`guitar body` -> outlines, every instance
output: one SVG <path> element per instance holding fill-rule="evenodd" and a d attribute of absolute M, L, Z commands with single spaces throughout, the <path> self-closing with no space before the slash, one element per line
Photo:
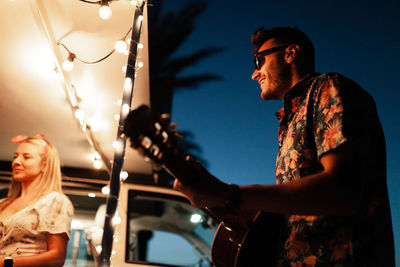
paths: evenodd
<path fill-rule="evenodd" d="M 215 235 L 212 246 L 212 260 L 217 267 L 249 267 L 276 266 L 277 260 L 279 255 L 280 241 L 284 239 L 285 233 L 284 229 L 285 223 L 285 218 L 282 214 L 266 213 L 258 211 L 249 217 L 249 214 L 232 216 L 237 218 L 229 224 L 228 219 L 220 224 Z"/>
<path fill-rule="evenodd" d="M 279 250 L 281 245 L 279 241 L 284 240 L 286 220 L 283 215 L 271 213 L 266 213 L 258 211 L 250 211 L 245 213 L 237 214 L 227 211 L 223 208 L 215 208 L 211 210 L 207 209 L 211 215 L 221 221 L 214 238 L 211 251 L 214 264 L 218 267 L 254 267 L 275 266 L 279 255 Z M 176 133 L 170 130 L 167 123 L 162 121 L 160 116 L 150 111 L 150 107 L 142 106 L 132 112 L 127 116 L 123 133 L 130 138 L 132 147 L 151 160 L 155 163 L 160 165 L 183 184 L 189 185 L 194 183 L 198 179 L 202 179 L 198 175 L 187 162 L 184 156 L 176 150 Z"/>

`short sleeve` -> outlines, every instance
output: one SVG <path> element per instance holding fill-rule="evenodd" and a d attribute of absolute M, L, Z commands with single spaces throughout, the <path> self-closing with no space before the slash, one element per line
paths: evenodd
<path fill-rule="evenodd" d="M 336 148 L 347 140 L 343 130 L 343 101 L 340 95 L 340 91 L 341 89 L 336 81 L 336 78 L 328 76 L 318 85 L 314 111 L 313 125 L 318 157 L 327 152 Z"/>
<path fill-rule="evenodd" d="M 56 192 L 52 192 L 40 201 L 38 203 L 37 210 L 39 214 L 39 223 L 37 231 L 43 232 L 47 232 L 51 234 L 59 234 L 63 233 L 67 234 L 68 238 L 70 237 L 71 228 L 71 224 L 74 212 L 73 206 L 69 199 L 63 194 Z"/>

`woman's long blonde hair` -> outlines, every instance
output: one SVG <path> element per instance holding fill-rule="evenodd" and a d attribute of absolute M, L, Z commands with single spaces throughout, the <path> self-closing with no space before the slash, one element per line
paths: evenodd
<path fill-rule="evenodd" d="M 36 179 L 40 179 L 39 184 L 38 183 L 40 192 L 35 192 L 36 196 L 33 201 L 35 201 L 48 194 L 55 191 L 62 193 L 62 179 L 60 163 L 59 157 L 58 153 L 56 149 L 50 142 L 43 138 L 44 139 L 33 138 L 29 137 L 20 143 L 29 143 L 43 148 L 41 155 L 42 160 L 45 164 L 43 174 Z M 8 194 L 7 198 L 0 202 L 0 211 L 6 207 L 21 194 L 21 183 L 12 179 L 11 183 L 9 187 Z"/>

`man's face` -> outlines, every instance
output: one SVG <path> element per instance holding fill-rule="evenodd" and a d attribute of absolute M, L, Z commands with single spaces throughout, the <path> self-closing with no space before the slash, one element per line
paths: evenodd
<path fill-rule="evenodd" d="M 265 100 L 272 99 L 283 99 L 284 95 L 290 87 L 290 64 L 285 63 L 285 57 L 286 49 L 284 48 L 265 55 L 261 55 L 258 57 L 264 57 L 260 60 L 264 62 L 258 71 L 256 68 L 252 75 L 252 79 L 258 81 L 261 89 L 261 99 Z M 266 42 L 259 48 L 258 52 L 277 47 L 284 45 L 285 44 L 280 43 L 274 39 L 271 39 Z"/>

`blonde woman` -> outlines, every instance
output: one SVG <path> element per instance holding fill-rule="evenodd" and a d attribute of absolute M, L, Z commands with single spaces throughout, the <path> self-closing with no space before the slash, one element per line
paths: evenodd
<path fill-rule="evenodd" d="M 13 142 L 18 144 L 12 163 L 12 179 L 7 198 L 0 200 L 0 267 L 6 266 L 42 266 L 62 266 L 65 260 L 70 232 L 70 228 L 73 215 L 73 207 L 70 201 L 62 192 L 60 163 L 57 151 L 49 141 L 45 140 L 43 133 L 33 137 L 19 135 L 13 138 Z"/>

